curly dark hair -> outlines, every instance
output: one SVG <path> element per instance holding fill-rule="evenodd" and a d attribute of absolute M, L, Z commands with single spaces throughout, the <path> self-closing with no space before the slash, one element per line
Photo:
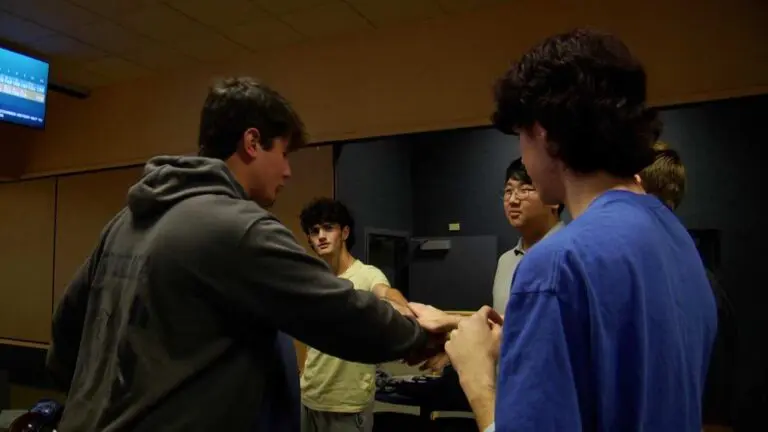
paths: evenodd
<path fill-rule="evenodd" d="M 250 128 L 259 129 L 261 146 L 268 151 L 272 148 L 273 140 L 280 137 L 288 140 L 289 152 L 305 145 L 308 140 L 303 122 L 287 100 L 274 90 L 252 78 L 242 77 L 225 79 L 212 85 L 205 101 L 201 114 L 198 143 L 199 155 L 225 160 L 235 153 L 245 131 Z"/>
<path fill-rule="evenodd" d="M 625 44 L 615 36 L 590 29 L 578 29 L 548 38 L 522 56 L 497 83 L 495 90 L 496 110 L 491 118 L 495 127 L 505 134 L 515 134 L 521 129 L 528 129 L 538 122 L 547 132 L 551 153 L 576 172 L 585 173 L 604 171 L 621 178 L 630 178 L 653 161 L 654 154 L 651 145 L 662 129 L 656 111 L 646 107 L 646 74 L 642 65 L 631 53 Z"/>
<path fill-rule="evenodd" d="M 325 197 L 315 199 L 305 206 L 300 214 L 300 221 L 303 232 L 308 235 L 314 226 L 326 223 L 337 224 L 342 228 L 349 227 L 349 234 L 346 240 L 346 244 L 348 249 L 352 248 L 355 243 L 355 237 L 354 233 L 355 223 L 350 211 L 344 204 L 337 200 Z"/>

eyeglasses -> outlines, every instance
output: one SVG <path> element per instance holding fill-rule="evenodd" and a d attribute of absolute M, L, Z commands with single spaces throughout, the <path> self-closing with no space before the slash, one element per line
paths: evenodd
<path fill-rule="evenodd" d="M 537 190 L 533 186 L 529 185 L 523 185 L 515 189 L 510 189 L 512 188 L 505 189 L 502 198 L 506 201 L 510 200 L 514 194 L 518 199 L 524 199 L 528 198 L 528 197 Z"/>

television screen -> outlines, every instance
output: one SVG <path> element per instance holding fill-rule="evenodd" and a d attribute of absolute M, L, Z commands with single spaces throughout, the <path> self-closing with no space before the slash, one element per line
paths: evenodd
<path fill-rule="evenodd" d="M 41 129 L 44 125 L 49 67 L 47 63 L 0 47 L 0 121 L 4 121 Z"/>

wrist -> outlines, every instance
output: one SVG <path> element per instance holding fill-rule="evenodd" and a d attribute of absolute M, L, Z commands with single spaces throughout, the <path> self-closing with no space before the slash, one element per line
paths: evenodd
<path fill-rule="evenodd" d="M 494 421 L 495 403 L 496 395 L 495 380 L 483 376 L 476 379 L 468 377 L 465 379 L 460 377 L 460 383 L 476 419 L 479 429 L 485 431 Z"/>
<path fill-rule="evenodd" d="M 459 382 L 466 395 L 468 400 L 474 398 L 480 398 L 488 394 L 495 394 L 496 388 L 495 377 L 494 377 L 487 373 L 481 373 L 463 374 L 459 373 Z"/>

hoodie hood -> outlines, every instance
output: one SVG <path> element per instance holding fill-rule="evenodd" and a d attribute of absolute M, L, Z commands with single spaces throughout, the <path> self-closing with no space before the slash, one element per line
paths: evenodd
<path fill-rule="evenodd" d="M 223 195 L 238 199 L 248 200 L 245 191 L 222 160 L 202 157 L 182 156 L 159 156 L 149 160 L 145 166 L 143 175 L 140 181 L 130 188 L 128 192 L 128 208 L 136 219 L 154 218 L 164 213 L 170 208 L 181 201 L 200 195 Z"/>

